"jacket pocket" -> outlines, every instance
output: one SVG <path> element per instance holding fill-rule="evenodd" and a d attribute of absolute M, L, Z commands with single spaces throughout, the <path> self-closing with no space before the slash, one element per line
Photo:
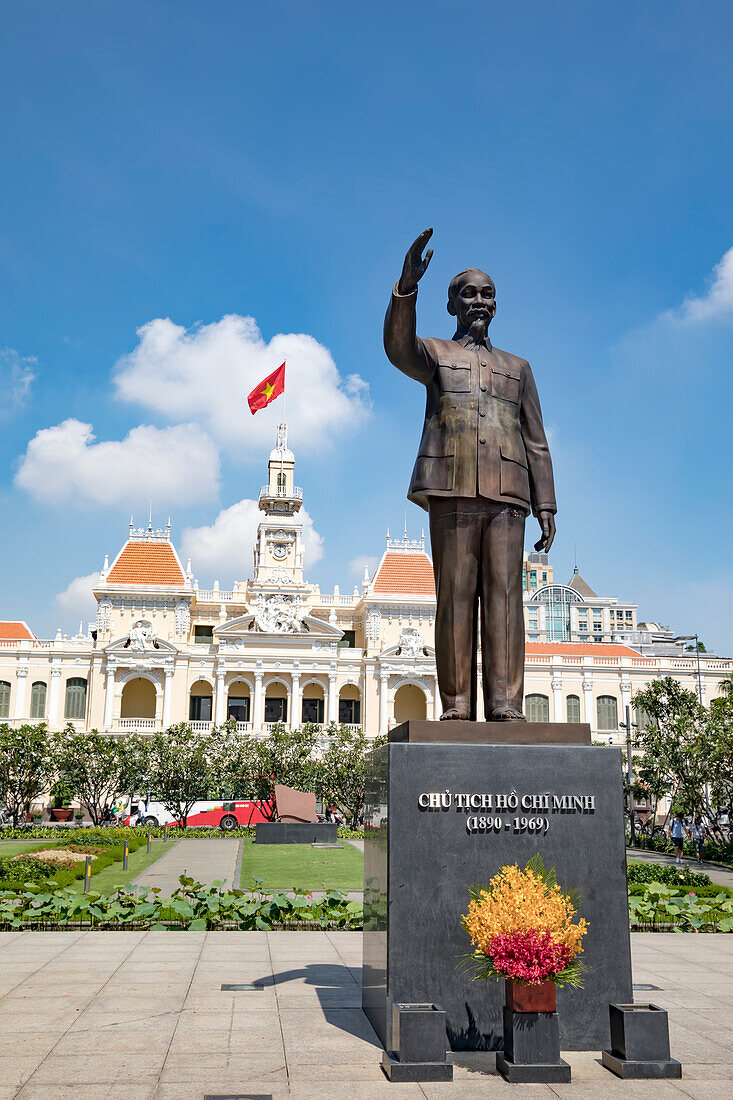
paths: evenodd
<path fill-rule="evenodd" d="M 529 502 L 529 481 L 526 457 L 521 449 L 502 442 L 501 446 L 500 483 L 500 491 L 503 496 L 508 496 Z"/>
<path fill-rule="evenodd" d="M 437 372 L 438 380 L 441 391 L 446 392 L 471 392 L 471 365 L 457 360 L 441 360 L 438 365 Z"/>
<path fill-rule="evenodd" d="M 520 377 L 519 373 L 508 368 L 492 368 L 491 376 L 492 396 L 514 403 L 518 403 L 520 398 Z"/>
<path fill-rule="evenodd" d="M 455 459 L 454 454 L 440 456 L 418 455 L 413 473 L 411 491 L 430 490 L 448 492 L 452 491 L 454 487 L 454 477 Z"/>

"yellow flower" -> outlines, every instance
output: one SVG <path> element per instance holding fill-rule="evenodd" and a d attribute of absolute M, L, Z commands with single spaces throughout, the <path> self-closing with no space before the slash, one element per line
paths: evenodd
<path fill-rule="evenodd" d="M 461 920 L 476 949 L 487 954 L 491 942 L 497 935 L 520 931 L 550 932 L 554 941 L 567 947 L 576 955 L 582 951 L 582 940 L 587 930 L 587 922 L 581 918 L 576 925 L 571 922 L 577 911 L 562 893 L 558 885 L 547 888 L 540 876 L 528 869 L 521 871 L 517 865 L 505 865 L 490 882 L 488 889 L 482 890 L 479 898 L 471 901 L 467 914 Z"/>

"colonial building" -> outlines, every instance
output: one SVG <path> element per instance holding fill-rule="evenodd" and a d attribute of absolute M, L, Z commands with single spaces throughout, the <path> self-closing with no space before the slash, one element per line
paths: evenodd
<path fill-rule="evenodd" d="M 408 718 L 441 716 L 434 660 L 435 594 L 432 567 L 423 539 L 390 538 L 375 572 L 350 592 L 323 592 L 304 577 L 301 511 L 303 493 L 294 481 L 295 461 L 282 424 L 258 501 L 262 514 L 255 545 L 253 578 L 236 582 L 231 590 L 199 588 L 190 561 L 184 566 L 171 540 L 171 530 L 130 529 L 128 538 L 110 565 L 106 558 L 94 591 L 98 609 L 95 629 L 41 641 L 24 622 L 0 622 L 0 720 L 16 723 L 45 720 L 53 730 L 66 724 L 114 732 L 149 731 L 188 719 L 199 731 L 233 717 L 239 728 L 265 735 L 272 723 L 339 722 L 362 726 L 373 736 Z M 719 681 L 733 671 L 733 661 L 705 655 L 700 659 L 671 643 L 654 649 L 652 624 L 637 624 L 636 605 L 597 595 L 576 570 L 567 585 L 556 584 L 546 555 L 527 554 L 524 563 L 525 620 L 527 635 L 525 709 L 530 720 L 589 721 L 596 736 L 614 741 L 633 693 L 654 678 L 671 674 L 707 701 L 719 694 Z"/>

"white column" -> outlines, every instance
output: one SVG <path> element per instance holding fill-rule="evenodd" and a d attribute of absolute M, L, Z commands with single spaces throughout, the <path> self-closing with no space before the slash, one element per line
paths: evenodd
<path fill-rule="evenodd" d="M 216 692 L 214 720 L 216 725 L 222 725 L 226 717 L 226 701 L 225 678 L 225 669 L 218 669 L 216 677 Z"/>
<path fill-rule="evenodd" d="M 553 692 L 553 715 L 552 720 L 555 722 L 563 722 L 564 720 L 562 709 L 562 680 L 560 676 L 553 676 L 551 683 Z"/>
<path fill-rule="evenodd" d="M 174 672 L 174 668 L 165 668 L 164 673 L 164 684 L 162 714 L 162 726 L 166 730 L 171 724 L 172 683 Z M 110 711 L 111 709 L 111 691 L 110 693 Z"/>
<path fill-rule="evenodd" d="M 621 689 L 621 713 L 619 716 L 619 721 L 626 722 L 626 707 L 631 705 L 631 679 L 622 679 L 620 687 Z M 620 731 L 614 731 L 614 736 L 617 737 L 620 735 Z M 632 720 L 633 722 L 633 713 Z"/>
<path fill-rule="evenodd" d="M 263 721 L 263 695 L 262 691 L 263 683 L 263 673 L 257 670 L 254 675 L 255 677 L 253 711 L 253 728 L 256 732 L 262 729 Z"/>
<path fill-rule="evenodd" d="M 380 677 L 379 710 L 379 730 L 380 734 L 386 734 L 388 731 L 388 677 L 386 673 L 382 673 Z"/>
<path fill-rule="evenodd" d="M 14 718 L 17 720 L 21 720 L 26 717 L 25 708 L 26 683 L 28 672 L 27 667 L 19 667 L 16 672 L 17 679 L 16 682 L 16 692 Z"/>
<path fill-rule="evenodd" d="M 52 668 L 51 673 L 51 677 L 48 708 L 48 725 L 50 729 L 58 728 L 58 717 L 60 686 L 61 672 L 61 668 Z"/>
<path fill-rule="evenodd" d="M 328 709 L 327 722 L 338 722 L 338 708 L 336 688 L 336 673 L 329 673 L 329 679 L 328 702 Z"/>
<path fill-rule="evenodd" d="M 593 713 L 593 707 L 592 692 L 593 684 L 592 679 L 583 679 L 582 684 L 584 695 L 584 720 L 589 723 L 592 730 L 596 724 L 595 717 Z"/>
<path fill-rule="evenodd" d="M 112 727 L 113 715 L 113 709 L 115 678 L 115 667 L 108 665 L 106 671 L 105 697 L 104 720 L 104 727 L 105 731 L 109 731 Z M 164 711 L 165 709 L 165 699 L 164 701 Z"/>
<path fill-rule="evenodd" d="M 436 720 L 440 719 L 442 712 L 442 705 L 439 690 L 437 676 L 434 681 L 433 700 L 433 719 Z"/>
<path fill-rule="evenodd" d="M 290 713 L 290 729 L 297 729 L 301 723 L 301 705 L 300 676 L 296 674 L 292 674 L 291 708 Z"/>

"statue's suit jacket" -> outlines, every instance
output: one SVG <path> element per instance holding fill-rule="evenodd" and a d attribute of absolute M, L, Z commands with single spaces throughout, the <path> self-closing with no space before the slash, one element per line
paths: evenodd
<path fill-rule="evenodd" d="M 427 392 L 424 428 L 407 498 L 427 510 L 429 497 L 477 497 L 520 507 L 537 515 L 542 511 L 556 512 L 552 465 L 544 429 L 538 394 L 530 366 L 525 360 L 496 348 L 487 339 L 485 347 L 465 346 L 458 340 L 422 339 L 416 335 L 416 291 L 401 296 L 395 287 L 385 320 L 384 344 L 389 360 L 407 375 L 425 384 Z"/>

